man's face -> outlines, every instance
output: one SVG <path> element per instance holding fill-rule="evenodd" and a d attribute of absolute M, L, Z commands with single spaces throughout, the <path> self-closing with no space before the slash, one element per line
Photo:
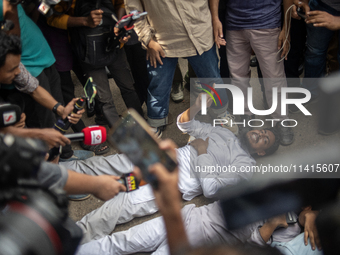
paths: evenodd
<path fill-rule="evenodd" d="M 271 131 L 267 130 L 252 130 L 248 132 L 247 132 L 246 136 L 247 136 L 249 143 L 256 153 L 260 155 L 265 155 L 265 150 L 269 148 L 274 144 L 275 140 L 275 136 Z"/>
<path fill-rule="evenodd" d="M 20 74 L 19 64 L 20 64 L 21 55 L 7 54 L 6 58 L 5 63 L 0 69 L 0 83 L 7 84 L 11 84 L 16 76 L 19 74 Z"/>

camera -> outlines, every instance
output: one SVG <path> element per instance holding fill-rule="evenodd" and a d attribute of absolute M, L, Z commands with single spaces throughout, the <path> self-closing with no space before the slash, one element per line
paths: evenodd
<path fill-rule="evenodd" d="M 82 237 L 82 231 L 68 216 L 68 200 L 63 190 L 42 188 L 38 180 L 38 176 L 41 170 L 41 165 L 43 161 L 48 147 L 40 140 L 16 137 L 12 135 L 1 135 L 0 138 L 0 242 L 0 255 L 5 254 L 30 254 L 34 255 L 59 254 L 74 254 Z"/>

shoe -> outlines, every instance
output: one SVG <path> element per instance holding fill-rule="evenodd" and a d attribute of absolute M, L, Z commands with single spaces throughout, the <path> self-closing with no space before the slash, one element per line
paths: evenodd
<path fill-rule="evenodd" d="M 184 94 L 183 92 L 184 88 L 182 82 L 174 82 L 172 85 L 171 94 L 171 98 L 175 103 L 179 103 L 183 101 L 184 99 Z"/>
<path fill-rule="evenodd" d="M 78 195 L 79 194 L 75 195 L 68 195 L 68 199 L 74 201 L 82 201 L 87 199 L 90 198 L 91 194 L 82 194 Z"/>
<path fill-rule="evenodd" d="M 256 56 L 254 56 L 250 61 L 250 65 L 251 67 L 255 67 L 259 64 L 258 63 Z"/>
<path fill-rule="evenodd" d="M 287 146 L 293 143 L 294 141 L 294 136 L 293 129 L 290 127 L 284 127 L 278 123 L 278 125 L 277 123 L 280 133 L 280 144 L 284 146 Z"/>
<path fill-rule="evenodd" d="M 82 142 L 80 142 L 80 146 L 85 150 L 94 152 L 96 156 L 97 155 L 102 155 L 108 152 L 110 149 L 107 143 L 108 142 L 101 143 L 103 144 L 93 145 L 86 145 Z M 105 147 L 107 148 L 104 148 Z"/>
<path fill-rule="evenodd" d="M 84 160 L 89 158 L 95 156 L 95 153 L 91 151 L 81 150 L 75 150 L 74 149 L 73 154 L 70 158 L 60 158 L 59 162 L 66 162 L 76 160 Z"/>
<path fill-rule="evenodd" d="M 154 133 L 157 138 L 161 138 L 162 136 L 162 132 L 160 127 L 154 128 L 155 127 L 151 127 L 151 131 Z"/>
<path fill-rule="evenodd" d="M 224 112 L 226 113 L 217 116 L 218 119 L 224 119 L 228 122 L 225 124 L 221 124 L 221 126 L 230 130 L 233 134 L 238 135 L 239 129 L 237 124 L 233 124 L 235 121 L 235 117 L 228 112 Z"/>

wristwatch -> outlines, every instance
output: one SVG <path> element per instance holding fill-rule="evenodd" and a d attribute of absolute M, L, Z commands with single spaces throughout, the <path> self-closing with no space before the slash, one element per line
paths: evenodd
<path fill-rule="evenodd" d="M 62 105 L 62 104 L 58 102 L 53 108 L 53 110 L 52 108 L 53 113 L 58 114 L 57 112 L 57 108 L 61 105 Z"/>

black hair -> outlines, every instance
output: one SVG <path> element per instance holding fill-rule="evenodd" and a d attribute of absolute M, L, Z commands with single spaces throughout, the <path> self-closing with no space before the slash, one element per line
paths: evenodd
<path fill-rule="evenodd" d="M 275 141 L 272 146 L 265 150 L 266 155 L 270 155 L 277 151 L 279 147 L 281 138 L 279 130 L 276 128 L 271 128 L 263 130 L 271 131 L 274 135 L 275 137 Z M 246 148 L 250 154 L 254 154 L 256 153 L 251 145 L 251 144 L 247 136 L 248 131 L 244 130 L 244 131 L 240 133 L 239 137 L 241 144 L 245 150 Z"/>
<path fill-rule="evenodd" d="M 276 128 L 270 128 L 266 130 L 273 132 L 271 133 L 273 133 L 275 137 L 275 141 L 273 145 L 267 149 L 265 151 L 266 155 L 270 155 L 277 151 L 279 147 L 281 138 L 280 131 Z"/>
<path fill-rule="evenodd" d="M 15 35 L 7 35 L 6 33 L 2 32 L 0 32 L 0 67 L 2 67 L 5 63 L 7 54 L 21 55 L 21 42 L 19 37 Z"/>

